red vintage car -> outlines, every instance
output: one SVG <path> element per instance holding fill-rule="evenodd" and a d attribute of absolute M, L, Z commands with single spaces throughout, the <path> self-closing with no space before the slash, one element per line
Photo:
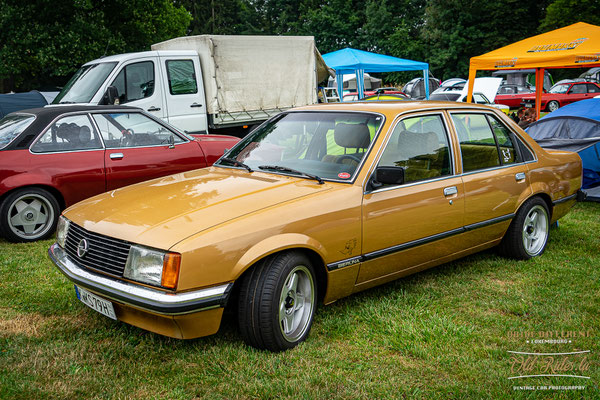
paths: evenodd
<path fill-rule="evenodd" d="M 236 137 L 216 135 L 188 135 L 180 132 L 137 108 L 108 106 L 57 106 L 20 111 L 8 115 L 0 121 L 0 234 L 9 241 L 24 242 L 47 238 L 54 230 L 61 210 L 79 201 L 100 193 L 154 178 L 212 165 L 225 151 L 240 140 Z"/>
<path fill-rule="evenodd" d="M 541 109 L 551 112 L 556 110 L 560 107 L 574 102 L 594 97 L 600 94 L 600 85 L 593 82 L 570 82 L 566 83 L 559 83 L 553 86 L 548 92 L 542 94 Z M 522 103 L 525 107 L 535 107 L 535 94 L 528 95 L 524 95 Z"/>
<path fill-rule="evenodd" d="M 500 87 L 494 100 L 494 103 L 498 104 L 502 104 L 506 105 L 511 108 L 519 108 L 525 96 L 531 93 L 536 93 L 528 87 L 520 85 L 512 84 L 504 84 L 500 86 Z"/>

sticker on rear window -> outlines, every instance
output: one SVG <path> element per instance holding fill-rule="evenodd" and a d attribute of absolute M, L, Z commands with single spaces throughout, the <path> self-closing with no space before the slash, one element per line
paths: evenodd
<path fill-rule="evenodd" d="M 342 172 L 338 174 L 338 177 L 341 179 L 349 179 L 351 176 L 351 174 L 346 172 Z"/>

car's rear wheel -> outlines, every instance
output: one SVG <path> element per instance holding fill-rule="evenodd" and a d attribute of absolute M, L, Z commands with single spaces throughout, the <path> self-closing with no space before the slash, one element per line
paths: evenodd
<path fill-rule="evenodd" d="M 547 110 L 550 112 L 556 111 L 560 106 L 560 104 L 556 101 L 549 101 L 547 105 Z"/>
<path fill-rule="evenodd" d="M 0 231 L 7 240 L 13 242 L 29 242 L 47 238 L 54 232 L 60 211 L 58 202 L 52 194 L 41 188 L 32 187 L 17 190 L 6 197 L 0 206 Z"/>
<path fill-rule="evenodd" d="M 545 249 L 547 243 L 549 232 L 549 216 L 548 207 L 543 199 L 538 197 L 534 197 L 525 202 L 518 212 L 508 229 L 500 245 L 501 252 L 508 257 L 525 260 L 542 254 Z"/>
<path fill-rule="evenodd" d="M 316 308 L 316 282 L 314 270 L 309 259 L 302 252 L 291 251 L 276 254 L 268 257 L 251 269 L 243 278 L 240 290 L 238 309 L 238 320 L 241 333 L 245 341 L 250 345 L 259 349 L 265 349 L 273 351 L 280 351 L 292 348 L 305 340 L 309 333 Z"/>

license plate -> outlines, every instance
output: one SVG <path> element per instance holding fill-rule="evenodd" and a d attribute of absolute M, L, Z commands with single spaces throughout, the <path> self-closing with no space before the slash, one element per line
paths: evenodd
<path fill-rule="evenodd" d="M 75 286 L 76 295 L 79 300 L 86 305 L 96 311 L 112 319 L 117 320 L 113 305 L 110 301 L 105 300 L 96 295 L 91 293 L 85 289 Z"/>
<path fill-rule="evenodd" d="M 527 108 L 532 108 L 533 106 L 533 104 L 531 103 L 524 103 L 524 106 Z"/>

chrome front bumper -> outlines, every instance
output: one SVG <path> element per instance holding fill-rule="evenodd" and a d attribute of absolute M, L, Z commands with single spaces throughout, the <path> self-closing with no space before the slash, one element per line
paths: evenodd
<path fill-rule="evenodd" d="M 233 283 L 226 284 L 189 292 L 177 293 L 170 293 L 140 285 L 108 277 L 100 274 L 92 273 L 80 267 L 70 259 L 64 250 L 55 243 L 49 249 L 48 253 L 50 258 L 62 273 L 77 285 L 94 292 L 109 299 L 137 308 L 160 314 L 173 315 L 186 314 L 219 307 L 224 307 L 231 291 Z"/>

